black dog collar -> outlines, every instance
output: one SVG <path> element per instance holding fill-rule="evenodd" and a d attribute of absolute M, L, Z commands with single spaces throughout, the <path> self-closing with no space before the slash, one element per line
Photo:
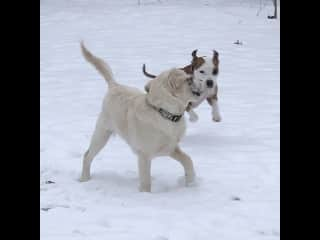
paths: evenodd
<path fill-rule="evenodd" d="M 175 115 L 161 108 L 159 108 L 158 111 L 161 115 L 162 116 L 165 118 L 166 118 L 174 122 L 178 122 L 181 119 L 182 115 Z"/>
<path fill-rule="evenodd" d="M 147 101 L 147 104 L 151 106 L 154 109 L 159 112 L 161 116 L 173 122 L 178 122 L 181 118 L 184 115 L 176 115 L 169 112 L 161 108 L 158 108 L 152 105 Z"/>

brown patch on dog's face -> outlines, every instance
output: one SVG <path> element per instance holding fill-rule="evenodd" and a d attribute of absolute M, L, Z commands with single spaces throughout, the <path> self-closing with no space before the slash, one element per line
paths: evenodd
<path fill-rule="evenodd" d="M 195 70 L 199 68 L 204 64 L 205 60 L 204 61 L 203 57 L 198 57 L 197 54 L 197 50 L 195 50 L 192 52 L 192 56 L 193 58 L 191 64 L 188 65 L 181 69 L 182 70 L 186 72 L 188 74 L 193 74 Z"/>
<path fill-rule="evenodd" d="M 189 74 L 193 74 L 193 70 L 191 65 L 188 65 L 180 69 L 182 70 L 186 73 Z"/>
<path fill-rule="evenodd" d="M 196 57 L 198 58 L 193 59 L 192 64 L 191 64 L 194 70 L 199 68 L 204 64 L 205 60 L 201 57 Z"/>
<path fill-rule="evenodd" d="M 197 54 L 197 50 L 195 50 L 192 52 L 192 56 L 193 58 L 191 63 L 192 69 L 193 71 L 197 69 L 203 65 L 205 61 L 202 57 L 198 57 Z"/>

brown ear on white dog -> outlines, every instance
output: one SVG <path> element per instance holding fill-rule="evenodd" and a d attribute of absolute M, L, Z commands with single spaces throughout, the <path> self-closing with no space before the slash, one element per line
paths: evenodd
<path fill-rule="evenodd" d="M 215 50 L 213 50 L 213 64 L 216 66 L 220 65 L 219 64 L 219 53 Z"/>

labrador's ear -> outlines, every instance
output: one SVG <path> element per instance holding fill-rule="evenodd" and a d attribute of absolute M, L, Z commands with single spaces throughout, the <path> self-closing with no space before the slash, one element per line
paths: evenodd
<path fill-rule="evenodd" d="M 168 83 L 169 87 L 173 90 L 176 90 L 180 88 L 185 81 L 186 81 L 187 77 L 186 73 L 182 70 L 176 69 L 172 69 L 174 70 L 171 70 L 168 76 Z"/>

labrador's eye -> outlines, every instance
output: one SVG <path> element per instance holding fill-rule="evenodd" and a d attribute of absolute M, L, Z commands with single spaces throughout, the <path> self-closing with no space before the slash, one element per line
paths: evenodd
<path fill-rule="evenodd" d="M 204 74 L 205 73 L 202 69 L 200 72 L 200 73 Z"/>

